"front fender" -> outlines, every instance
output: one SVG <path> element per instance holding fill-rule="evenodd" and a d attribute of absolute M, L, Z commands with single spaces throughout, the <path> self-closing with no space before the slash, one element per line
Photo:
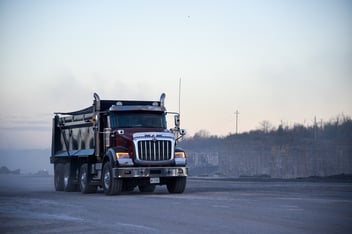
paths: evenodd
<path fill-rule="evenodd" d="M 106 161 L 110 161 L 113 165 L 117 163 L 117 160 L 115 154 L 116 156 L 116 152 L 114 148 L 109 148 L 105 153 L 103 161 L 106 162 Z"/>

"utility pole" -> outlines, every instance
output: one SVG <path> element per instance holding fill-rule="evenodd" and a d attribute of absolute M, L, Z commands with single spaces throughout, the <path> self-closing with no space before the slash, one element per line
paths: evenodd
<path fill-rule="evenodd" d="M 317 119 L 315 115 L 314 120 L 314 140 L 317 140 L 318 132 Z"/>
<path fill-rule="evenodd" d="M 238 132 L 238 117 L 239 113 L 237 109 L 234 113 L 236 117 L 236 132 L 235 132 L 237 136 Z"/>

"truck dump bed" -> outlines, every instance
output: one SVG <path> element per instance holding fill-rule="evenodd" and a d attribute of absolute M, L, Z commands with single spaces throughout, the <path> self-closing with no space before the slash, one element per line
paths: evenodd
<path fill-rule="evenodd" d="M 95 146 L 94 141 L 94 128 L 93 117 L 94 113 L 93 111 L 94 107 L 90 107 L 76 112 L 64 113 L 56 113 L 56 114 L 53 120 L 52 157 L 60 157 L 64 156 L 68 157 L 73 156 L 86 156 L 93 155 Z"/>

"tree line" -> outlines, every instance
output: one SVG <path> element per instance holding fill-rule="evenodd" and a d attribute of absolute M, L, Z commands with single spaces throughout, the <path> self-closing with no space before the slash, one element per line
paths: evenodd
<path fill-rule="evenodd" d="M 273 144 L 298 144 L 310 142 L 328 141 L 340 144 L 352 144 L 352 121 L 351 117 L 342 114 L 327 122 L 317 122 L 309 126 L 297 123 L 291 127 L 287 125 L 281 124 L 277 127 L 272 126 L 269 121 L 262 121 L 258 129 L 238 134 L 230 134 L 224 137 L 213 135 L 204 129 L 197 132 L 191 137 L 185 138 L 182 143 L 182 146 L 193 148 L 198 146 L 210 145 L 214 146 L 226 142 L 233 143 L 233 140 L 244 142 L 252 142 L 263 141 L 264 144 L 270 142 Z"/>
<path fill-rule="evenodd" d="M 343 173 L 352 173 L 352 118 L 342 114 L 327 122 L 314 122 L 310 127 L 302 124 L 294 124 L 292 127 L 282 124 L 274 128 L 268 121 L 263 121 L 258 129 L 238 134 L 231 134 L 223 137 L 212 135 L 205 130 L 201 130 L 191 137 L 184 139 L 180 146 L 184 148 L 188 154 L 188 160 L 190 169 L 196 174 L 212 174 L 217 173 L 231 176 L 262 175 L 284 178 L 312 176 L 324 176 Z"/>

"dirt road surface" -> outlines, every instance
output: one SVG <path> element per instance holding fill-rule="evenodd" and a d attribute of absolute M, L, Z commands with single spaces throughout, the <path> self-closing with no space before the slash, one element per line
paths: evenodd
<path fill-rule="evenodd" d="M 95 194 L 82 194 L 78 192 L 54 192 L 53 177 L 40 177 L 17 175 L 0 175 L 0 233 L 7 233 L 123 233 L 223 233 L 352 233 L 352 184 L 344 182 L 328 182 L 257 180 L 210 179 L 202 178 L 189 178 L 186 191 L 182 194 L 168 194 L 166 188 L 159 186 L 155 192 L 150 194 L 142 194 L 136 189 L 132 192 L 114 196 L 106 196 L 101 191 Z"/>

